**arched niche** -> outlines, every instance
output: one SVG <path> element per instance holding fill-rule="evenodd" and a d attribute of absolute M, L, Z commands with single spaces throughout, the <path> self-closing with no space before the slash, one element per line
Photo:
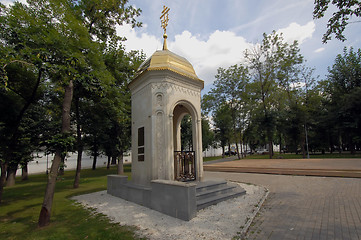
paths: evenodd
<path fill-rule="evenodd" d="M 201 169 L 201 152 L 199 152 L 199 147 L 201 147 L 201 137 L 200 132 L 201 130 L 199 122 L 200 116 L 193 105 L 189 102 L 185 100 L 181 100 L 176 103 L 173 110 L 173 135 L 174 157 L 174 174 L 175 180 L 185 181 L 198 180 L 202 174 L 199 170 Z M 192 122 L 192 142 L 193 144 L 192 151 L 182 151 L 181 146 L 181 124 L 182 120 L 186 115 L 190 115 Z"/>

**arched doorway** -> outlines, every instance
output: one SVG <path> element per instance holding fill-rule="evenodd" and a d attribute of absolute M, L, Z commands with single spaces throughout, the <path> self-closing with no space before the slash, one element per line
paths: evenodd
<path fill-rule="evenodd" d="M 174 162 L 174 176 L 175 180 L 180 181 L 193 181 L 197 179 L 197 171 L 196 156 L 197 152 L 193 150 L 197 149 L 197 132 L 198 128 L 197 123 L 197 118 L 198 116 L 194 108 L 190 103 L 185 101 L 181 101 L 174 107 L 173 114 L 173 120 Z M 183 140 L 182 137 L 182 120 L 186 119 L 190 122 L 188 124 L 183 121 L 183 124 L 189 125 L 184 127 L 190 127 L 190 131 L 186 134 L 191 134 L 190 139 L 184 139 L 185 135 L 183 133 Z"/>

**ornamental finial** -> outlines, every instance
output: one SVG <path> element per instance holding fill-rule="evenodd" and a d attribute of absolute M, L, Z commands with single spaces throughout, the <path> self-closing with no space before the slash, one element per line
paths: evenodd
<path fill-rule="evenodd" d="M 163 6 L 162 14 L 160 18 L 161 20 L 161 27 L 163 28 L 164 32 L 163 36 L 164 40 L 163 46 L 163 50 L 167 50 L 167 44 L 166 40 L 167 38 L 166 29 L 168 25 L 169 17 L 169 13 L 168 13 L 170 9 L 171 8 L 169 8 L 165 6 Z"/>

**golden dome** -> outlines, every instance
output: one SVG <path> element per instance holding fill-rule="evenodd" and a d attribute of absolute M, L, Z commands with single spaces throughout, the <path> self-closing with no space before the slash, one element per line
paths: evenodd
<path fill-rule="evenodd" d="M 168 50 L 158 50 L 149 58 L 141 64 L 136 73 L 136 78 L 143 73 L 147 71 L 160 70 L 168 70 L 174 72 L 192 79 L 203 81 L 198 78 L 198 77 L 189 61 L 182 57 Z"/>

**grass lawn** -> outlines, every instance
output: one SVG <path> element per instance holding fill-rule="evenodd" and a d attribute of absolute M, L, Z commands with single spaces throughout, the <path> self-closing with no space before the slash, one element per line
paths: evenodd
<path fill-rule="evenodd" d="M 310 154 L 310 158 L 312 159 L 329 158 L 361 158 L 361 153 L 352 154 L 348 153 L 341 153 L 343 154 L 335 153 L 327 153 L 323 154 L 319 153 L 313 153 L 315 154 Z M 275 159 L 281 158 L 286 159 L 302 159 L 304 155 L 300 154 L 296 154 L 292 153 L 281 154 L 275 153 L 273 157 Z M 247 155 L 245 159 L 268 159 L 270 155 L 266 154 L 255 154 L 251 155 Z M 216 156 L 214 157 L 204 157 L 203 160 L 205 162 L 220 159 L 223 157 L 221 156 Z M 237 159 L 236 159 L 234 160 L 239 160 Z"/>
<path fill-rule="evenodd" d="M 221 156 L 215 156 L 213 157 L 203 157 L 203 162 L 211 161 L 220 159 L 223 157 Z"/>
<path fill-rule="evenodd" d="M 355 154 L 345 153 L 340 154 L 338 153 L 327 153 L 323 154 L 319 153 L 314 153 L 316 154 L 310 154 L 310 158 L 312 159 L 331 158 L 361 158 L 361 154 L 359 153 Z M 300 154 L 289 153 L 283 154 L 275 153 L 273 157 L 275 159 L 279 158 L 288 159 L 302 159 L 304 155 Z M 262 155 L 263 154 L 254 154 L 252 155 L 247 155 L 246 159 L 268 159 L 270 155 L 266 154 Z"/>
<path fill-rule="evenodd" d="M 73 189 L 73 184 L 75 171 L 65 171 L 65 175 L 60 177 L 56 185 L 56 189 L 53 204 L 50 225 L 41 229 L 37 227 L 38 219 L 45 191 L 47 177 L 45 174 L 37 175 L 30 175 L 29 180 L 22 182 L 18 178 L 15 186 L 11 187 L 5 187 L 3 194 L 3 201 L 0 206 L 0 239 L 61 239 L 67 240 L 72 239 L 140 239 L 134 232 L 135 228 L 130 226 L 119 226 L 118 224 L 112 223 L 104 216 L 100 214 L 95 214 L 91 211 L 83 208 L 74 201 L 68 198 L 77 195 L 104 190 L 106 189 L 107 175 L 112 174 L 116 174 L 116 167 L 112 167 L 111 169 L 101 168 L 95 170 L 87 169 L 81 171 L 81 181 L 78 189 Z M 130 165 L 125 166 L 125 174 L 130 175 Z"/>

